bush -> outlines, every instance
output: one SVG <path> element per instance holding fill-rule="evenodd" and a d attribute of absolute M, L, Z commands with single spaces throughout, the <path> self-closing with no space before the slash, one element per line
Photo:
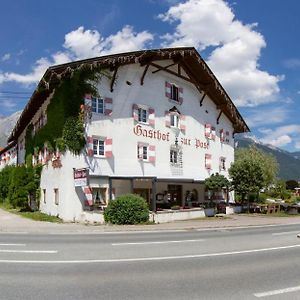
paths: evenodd
<path fill-rule="evenodd" d="M 258 200 L 259 200 L 260 203 L 265 203 L 267 198 L 269 197 L 264 193 L 260 193 L 259 196 Z"/>
<path fill-rule="evenodd" d="M 115 224 L 136 224 L 146 222 L 149 220 L 149 211 L 148 206 L 144 198 L 134 194 L 127 194 L 119 197 L 112 201 L 110 201 L 107 207 L 104 212 L 104 216 L 105 222 Z"/>

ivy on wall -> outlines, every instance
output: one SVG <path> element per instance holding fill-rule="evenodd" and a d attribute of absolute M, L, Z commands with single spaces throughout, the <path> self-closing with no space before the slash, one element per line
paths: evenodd
<path fill-rule="evenodd" d="M 85 145 L 84 132 L 84 126 L 83 121 L 80 115 L 80 108 L 84 101 L 85 94 L 90 94 L 98 96 L 97 85 L 103 75 L 107 75 L 98 67 L 92 67 L 88 64 L 82 64 L 77 69 L 73 70 L 68 77 L 65 77 L 55 89 L 52 97 L 46 111 L 47 117 L 47 123 L 38 131 L 33 136 L 33 127 L 31 123 L 27 128 L 25 142 L 26 157 L 31 154 L 43 149 L 46 144 L 48 150 L 57 149 L 63 153 L 68 148 L 72 153 L 79 154 Z"/>

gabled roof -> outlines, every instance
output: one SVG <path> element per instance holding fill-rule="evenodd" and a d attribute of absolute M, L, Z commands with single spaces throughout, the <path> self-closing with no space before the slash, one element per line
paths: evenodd
<path fill-rule="evenodd" d="M 42 104 L 64 78 L 69 78 L 73 71 L 84 65 L 90 65 L 91 69 L 100 67 L 104 69 L 108 68 L 112 70 L 123 65 L 138 63 L 142 66 L 145 66 L 153 61 L 171 59 L 175 61 L 180 61 L 185 71 L 197 89 L 202 91 L 212 99 L 220 110 L 226 115 L 233 124 L 234 130 L 237 133 L 246 132 L 250 131 L 247 125 L 230 98 L 213 73 L 194 47 L 184 47 L 180 48 L 169 48 L 149 50 L 144 50 L 132 52 L 110 55 L 87 59 L 49 67 L 45 73 L 24 109 L 7 142 L 15 141 L 17 138 L 26 127 Z"/>

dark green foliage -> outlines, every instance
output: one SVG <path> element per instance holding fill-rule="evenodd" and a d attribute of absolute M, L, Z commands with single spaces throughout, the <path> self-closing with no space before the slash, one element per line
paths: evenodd
<path fill-rule="evenodd" d="M 205 179 L 205 186 L 210 190 L 216 191 L 221 189 L 224 188 L 228 188 L 230 185 L 230 183 L 228 179 L 224 176 L 217 173 L 215 174 L 213 174 L 209 177 Z"/>
<path fill-rule="evenodd" d="M 146 202 L 143 198 L 138 195 L 132 194 L 127 194 L 121 196 L 114 200 L 109 202 L 108 206 L 104 212 L 104 216 L 105 222 L 115 224 L 135 224 L 147 222 L 149 219 L 149 211 L 148 206 Z"/>
<path fill-rule="evenodd" d="M 290 190 L 294 190 L 294 189 L 299 187 L 299 185 L 297 181 L 295 180 L 290 180 L 286 181 L 286 189 Z"/>
<path fill-rule="evenodd" d="M 83 127 L 82 130 L 82 135 L 80 135 L 79 145 L 73 145 L 75 144 L 70 142 L 70 126 L 65 130 L 69 131 L 67 141 L 65 145 L 62 144 L 62 139 L 57 146 L 57 141 L 62 138 L 66 123 L 69 118 L 79 119 L 80 106 L 83 102 L 85 94 L 92 94 L 96 96 L 98 95 L 96 85 L 103 74 L 99 68 L 94 68 L 92 71 L 90 65 L 83 65 L 79 69 L 75 70 L 69 78 L 65 78 L 55 90 L 47 109 L 47 122 L 44 127 L 39 130 L 33 137 L 32 134 L 32 125 L 28 126 L 26 137 L 26 156 L 33 153 L 34 148 L 37 147 L 43 150 L 45 143 L 55 149 L 58 145 L 62 150 L 67 148 L 75 153 L 79 153 L 84 145 L 82 142 L 83 136 Z M 78 126 L 75 126 L 74 133 L 75 139 L 78 134 Z M 79 120 L 76 125 L 83 125 Z M 78 147 L 80 145 L 80 150 Z"/>
<path fill-rule="evenodd" d="M 72 152 L 76 154 L 79 154 L 85 144 L 84 131 L 83 123 L 80 121 L 78 117 L 77 118 L 73 117 L 69 117 L 66 121 L 65 125 L 63 129 L 61 145 L 60 148 L 64 143 L 68 149 Z"/>
<path fill-rule="evenodd" d="M 4 167 L 0 173 L 0 198 L 1 202 L 3 202 L 7 199 L 8 195 L 10 179 L 11 177 L 12 171 L 14 167 L 12 166 L 6 166 L 5 169 Z"/>
<path fill-rule="evenodd" d="M 22 165 L 24 166 L 9 166 L 4 168 L 0 173 L 0 197 L 2 202 L 6 201 L 11 204 L 14 208 L 18 207 L 19 208 L 24 209 L 28 208 L 28 203 L 29 197 L 34 199 L 38 198 L 38 193 L 39 189 L 41 168 L 40 166 L 35 167 Z"/>
<path fill-rule="evenodd" d="M 241 157 L 234 162 L 231 166 L 229 170 L 229 174 L 232 180 L 232 185 L 234 188 L 235 192 L 241 195 L 242 202 L 249 193 L 258 193 L 261 188 L 263 187 L 264 183 L 263 169 L 259 161 L 258 161 L 251 156 L 245 156 Z"/>
<path fill-rule="evenodd" d="M 264 193 L 260 193 L 259 196 L 258 200 L 259 200 L 260 203 L 265 203 L 267 198 L 268 198 L 268 195 Z"/>

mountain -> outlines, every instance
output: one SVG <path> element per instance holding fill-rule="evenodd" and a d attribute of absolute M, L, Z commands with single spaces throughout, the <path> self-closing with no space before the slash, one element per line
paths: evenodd
<path fill-rule="evenodd" d="M 0 147 L 5 147 L 7 144 L 7 139 L 10 133 L 11 132 L 20 116 L 21 112 L 22 111 L 18 111 L 11 115 L 6 117 L 0 116 Z"/>
<path fill-rule="evenodd" d="M 296 151 L 298 152 L 293 152 L 291 153 L 295 158 L 300 159 L 300 151 Z"/>
<path fill-rule="evenodd" d="M 257 148 L 263 151 L 271 154 L 275 156 L 279 164 L 279 178 L 286 180 L 292 179 L 300 181 L 300 152 L 296 152 L 292 153 L 270 145 L 264 144 L 257 140 L 251 135 L 236 135 L 235 139 L 236 143 L 236 148 L 244 148 L 254 144 Z"/>

